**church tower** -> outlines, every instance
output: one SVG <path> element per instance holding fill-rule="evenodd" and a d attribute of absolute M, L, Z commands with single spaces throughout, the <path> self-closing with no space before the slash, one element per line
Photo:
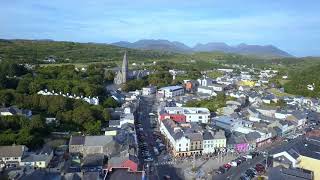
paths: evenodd
<path fill-rule="evenodd" d="M 128 78 L 128 66 L 127 53 L 125 52 L 124 54 L 122 66 L 122 83 L 126 83 Z"/>

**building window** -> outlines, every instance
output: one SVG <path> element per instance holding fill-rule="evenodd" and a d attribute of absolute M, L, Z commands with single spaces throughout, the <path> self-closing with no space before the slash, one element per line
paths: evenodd
<path fill-rule="evenodd" d="M 179 152 L 181 152 L 181 148 L 179 148 Z"/>
<path fill-rule="evenodd" d="M 199 119 L 202 119 L 202 116 L 199 116 Z"/>
<path fill-rule="evenodd" d="M 181 144 L 179 144 L 179 147 L 181 147 Z"/>
<path fill-rule="evenodd" d="M 186 146 L 188 146 L 188 143 L 186 143 Z"/>

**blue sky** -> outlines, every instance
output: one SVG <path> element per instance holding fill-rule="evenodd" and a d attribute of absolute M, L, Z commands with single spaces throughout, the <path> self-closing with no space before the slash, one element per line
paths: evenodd
<path fill-rule="evenodd" d="M 314 0 L 218 0 L 128 0 L 37 0 L 0 0 L 0 38 L 50 39 L 83 42 L 96 42 L 109 43 L 122 40 L 131 42 L 141 39 L 167 39 L 173 41 L 180 41 L 190 46 L 200 43 L 213 42 L 225 42 L 231 45 L 236 45 L 240 43 L 265 45 L 272 44 L 296 56 L 320 56 L 320 0 Z"/>

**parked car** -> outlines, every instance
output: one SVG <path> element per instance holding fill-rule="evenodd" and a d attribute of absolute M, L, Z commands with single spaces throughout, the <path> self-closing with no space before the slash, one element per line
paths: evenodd
<path fill-rule="evenodd" d="M 259 173 L 261 173 L 265 171 L 265 167 L 261 164 L 256 164 L 255 170 Z"/>

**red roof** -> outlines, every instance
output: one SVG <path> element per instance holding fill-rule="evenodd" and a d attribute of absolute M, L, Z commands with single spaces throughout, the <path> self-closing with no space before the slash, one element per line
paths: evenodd
<path fill-rule="evenodd" d="M 127 160 L 123 162 L 121 166 L 123 167 L 127 167 L 130 168 L 131 171 L 137 171 L 138 170 L 138 166 L 136 162 L 135 164 L 135 162 L 130 160 Z"/>
<path fill-rule="evenodd" d="M 186 116 L 182 114 L 162 114 L 161 113 L 160 118 L 161 121 L 165 119 L 169 119 L 167 118 L 171 119 L 176 122 L 186 122 Z"/>

